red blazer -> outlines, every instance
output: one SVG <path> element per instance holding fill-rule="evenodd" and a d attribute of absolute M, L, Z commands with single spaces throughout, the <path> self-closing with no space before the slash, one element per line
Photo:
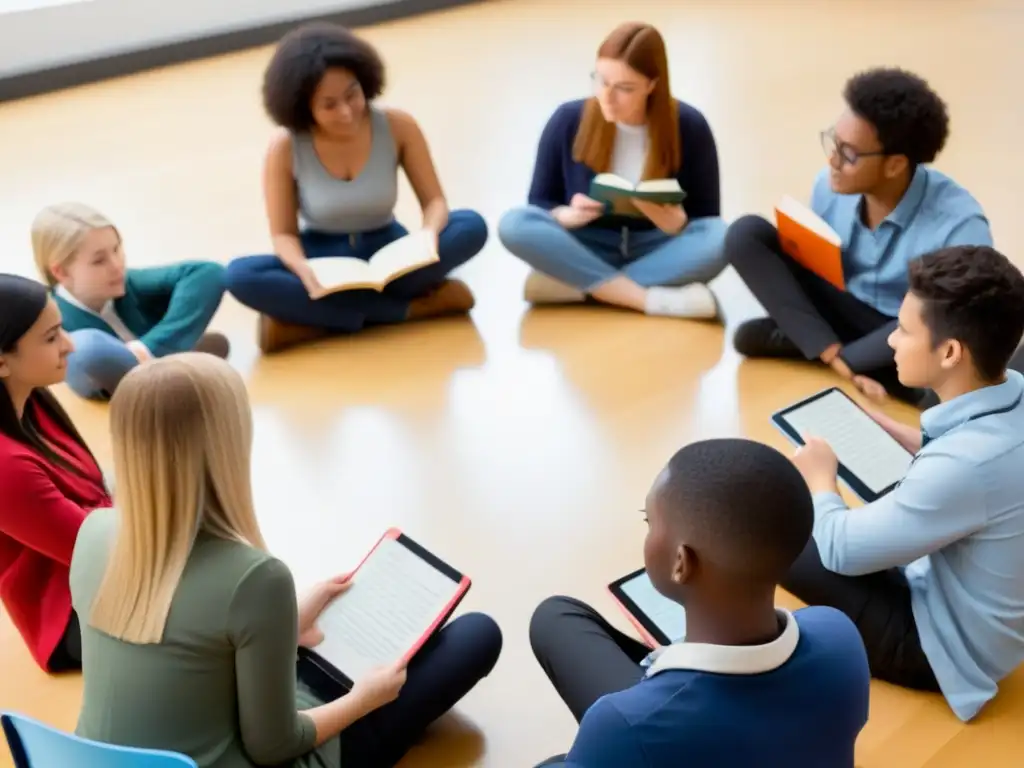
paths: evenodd
<path fill-rule="evenodd" d="M 53 463 L 30 448 L 0 433 L 0 598 L 37 663 L 48 672 L 50 658 L 62 639 L 72 611 L 69 581 L 69 570 L 75 542 L 81 524 L 91 510 L 112 505 L 101 471 L 91 456 L 68 435 L 42 410 L 31 403 L 26 407 L 35 408 L 41 434 L 86 475 L 81 476 Z"/>

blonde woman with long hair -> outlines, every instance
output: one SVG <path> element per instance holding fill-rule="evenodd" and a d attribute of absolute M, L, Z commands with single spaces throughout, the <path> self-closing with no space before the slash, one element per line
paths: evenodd
<path fill-rule="evenodd" d="M 251 415 L 243 379 L 225 362 L 211 355 L 184 353 L 137 367 L 122 380 L 110 404 L 118 508 L 96 511 L 81 528 L 71 567 L 72 598 L 82 623 L 84 697 L 77 732 L 85 737 L 122 745 L 168 749 L 190 755 L 202 768 L 248 768 L 262 764 L 328 768 L 395 765 L 431 723 L 454 705 L 495 666 L 501 647 L 501 633 L 493 620 L 482 614 L 465 614 L 444 627 L 408 665 L 383 668 L 356 682 L 352 689 L 325 696 L 321 685 L 309 685 L 297 664 L 298 646 L 313 647 L 322 637 L 315 626 L 321 611 L 347 586 L 345 576 L 325 581 L 299 602 L 289 568 L 269 554 L 255 516 L 250 483 Z"/>
<path fill-rule="evenodd" d="M 139 363 L 178 352 L 200 350 L 225 358 L 229 352 L 227 339 L 222 334 L 206 332 L 224 294 L 224 266 L 212 262 L 190 261 L 150 268 L 126 268 L 122 237 L 113 223 L 97 210 L 79 203 L 64 203 L 45 207 L 33 220 L 31 236 L 36 266 L 42 280 L 50 286 L 76 348 L 68 362 L 68 385 L 78 394 L 89 399 L 108 399 L 122 377 Z"/>

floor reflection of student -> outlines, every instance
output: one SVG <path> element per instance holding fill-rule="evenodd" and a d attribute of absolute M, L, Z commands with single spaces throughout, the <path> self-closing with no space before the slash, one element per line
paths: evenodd
<path fill-rule="evenodd" d="M 803 479 L 782 454 L 767 446 L 740 438 L 696 442 L 678 451 L 655 481 L 645 502 L 648 531 L 642 556 L 654 587 L 686 611 L 686 640 L 654 651 L 616 630 L 588 605 L 566 597 L 551 598 L 539 605 L 530 624 L 530 640 L 539 663 L 581 726 L 569 754 L 546 764 L 564 764 L 582 768 L 652 768 L 746 766 L 765 768 L 853 768 L 855 740 L 867 721 L 870 680 L 864 649 L 852 621 L 834 609 L 776 610 L 775 587 L 809 540 L 813 518 L 812 501 Z"/>
<path fill-rule="evenodd" d="M 593 76 L 594 96 L 560 105 L 545 126 L 539 144 L 527 206 L 516 208 L 503 215 L 498 234 L 506 249 L 535 269 L 526 283 L 526 300 L 540 304 L 584 301 L 589 296 L 599 302 L 652 315 L 711 319 L 717 314 L 717 303 L 705 284 L 719 274 L 725 265 L 722 247 L 726 226 L 721 217 L 718 153 L 714 136 L 701 111 L 672 97 L 664 39 L 654 27 L 640 23 L 625 23 L 614 30 L 600 46 Z M 644 179 L 675 178 L 688 195 L 682 204 L 666 205 L 637 200 L 627 201 L 607 215 L 603 204 L 588 197 L 591 180 L 601 172 L 610 172 L 634 183 Z"/>
<path fill-rule="evenodd" d="M 281 41 L 266 70 L 263 93 L 266 110 L 280 129 L 268 148 L 264 168 L 264 196 L 275 253 L 237 258 L 228 265 L 228 289 L 240 302 L 260 313 L 259 344 L 268 353 L 333 333 L 352 333 L 368 326 L 467 313 L 475 301 L 466 284 L 448 275 L 480 252 L 489 237 L 484 219 L 475 210 L 450 210 L 426 140 L 418 122 L 408 113 L 375 104 L 385 85 L 385 66 L 374 47 L 344 28 L 330 24 L 310 24 L 291 31 Z M 405 172 L 422 208 L 422 227 L 432 233 L 440 261 L 395 279 L 382 290 L 346 290 L 313 301 L 309 293 L 321 287 L 307 260 L 343 255 L 368 260 L 381 248 L 408 233 L 395 218 L 399 167 Z"/>
<path fill-rule="evenodd" d="M 326 768 L 394 765 L 432 722 L 449 710 L 495 666 L 502 645 L 501 632 L 491 617 L 476 613 L 461 615 L 439 631 L 406 668 L 392 664 L 357 681 L 352 691 L 324 703 L 297 679 L 296 648 L 319 643 L 318 618 L 325 606 L 346 587 L 344 578 L 326 581 L 298 602 L 290 569 L 267 552 L 253 509 L 250 472 L 251 415 L 243 379 L 226 363 L 210 355 L 186 354 L 157 360 L 128 373 L 113 397 L 110 414 L 118 492 L 118 508 L 94 512 L 80 532 L 71 568 L 71 591 L 82 622 L 84 697 L 77 732 L 82 736 L 116 744 L 174 750 L 188 755 L 204 768 L 236 768 L 282 764 Z"/>
<path fill-rule="evenodd" d="M 0 599 L 39 667 L 51 672 L 74 670 L 81 667 L 81 644 L 78 617 L 72 609 L 68 578 L 74 544 L 80 527 L 91 510 L 111 503 L 101 470 L 65 411 L 46 387 L 63 382 L 73 344 L 61 326 L 61 313 L 44 284 L 18 276 L 0 273 Z"/>
<path fill-rule="evenodd" d="M 941 403 L 922 413 L 920 431 L 876 414 L 877 421 L 916 456 L 901 483 L 886 496 L 861 508 L 848 509 L 837 491 L 837 460 L 830 446 L 813 439 L 793 457 L 814 493 L 815 521 L 813 539 L 782 585 L 805 602 L 839 608 L 855 620 L 866 645 L 873 675 L 896 684 L 943 693 L 957 716 L 970 721 L 997 692 L 1000 681 L 1024 661 L 1024 375 L 1005 368 L 1024 331 L 1024 275 L 1003 256 L 988 247 L 953 247 L 924 257 L 910 267 L 910 291 L 899 310 L 899 326 L 890 336 L 900 380 L 907 386 L 933 388 Z"/>
<path fill-rule="evenodd" d="M 141 362 L 179 352 L 197 350 L 227 358 L 230 349 L 226 336 L 207 329 L 221 303 L 224 292 L 224 266 L 213 262 L 193 260 L 155 267 L 127 267 L 121 235 L 113 223 L 95 209 L 79 203 L 63 203 L 43 208 L 32 223 L 32 239 L 35 261 L 41 278 L 50 285 L 76 349 L 68 360 L 67 385 L 79 395 L 92 399 L 108 399 L 123 376 Z"/>

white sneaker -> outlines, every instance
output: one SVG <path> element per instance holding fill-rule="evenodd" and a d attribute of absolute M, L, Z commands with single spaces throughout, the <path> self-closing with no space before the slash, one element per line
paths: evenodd
<path fill-rule="evenodd" d="M 645 313 L 649 315 L 697 319 L 716 319 L 720 314 L 717 300 L 709 287 L 700 282 L 678 287 L 648 287 Z"/>

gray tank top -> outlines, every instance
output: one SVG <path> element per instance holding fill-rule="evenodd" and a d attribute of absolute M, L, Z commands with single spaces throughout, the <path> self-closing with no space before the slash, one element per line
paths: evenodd
<path fill-rule="evenodd" d="M 361 233 L 381 228 L 392 222 L 398 194 L 398 155 L 388 118 L 384 112 L 371 107 L 369 111 L 372 131 L 370 157 L 361 172 L 351 181 L 343 180 L 333 175 L 324 167 L 315 150 L 311 133 L 292 134 L 292 154 L 293 172 L 297 188 L 301 228 L 337 234 Z"/>

